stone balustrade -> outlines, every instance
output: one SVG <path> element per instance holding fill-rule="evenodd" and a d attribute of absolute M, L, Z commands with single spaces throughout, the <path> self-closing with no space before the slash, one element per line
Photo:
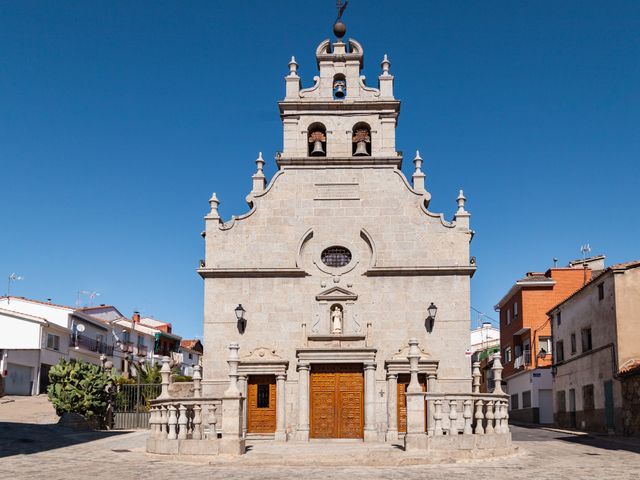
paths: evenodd
<path fill-rule="evenodd" d="M 458 435 L 484 435 L 509 434 L 508 419 L 508 395 L 504 394 L 484 393 L 462 393 L 458 394 L 424 393 L 428 412 L 427 420 L 429 436 Z"/>
<path fill-rule="evenodd" d="M 147 452 L 159 454 L 204 455 L 215 455 L 219 453 L 238 454 L 244 453 L 244 441 L 239 421 L 243 406 L 243 399 L 239 392 L 228 390 L 221 398 L 201 397 L 201 372 L 199 366 L 194 367 L 193 384 L 193 396 L 172 397 L 170 390 L 170 359 L 164 356 L 161 370 L 162 384 L 161 394 L 150 402 L 150 432 L 147 442 Z M 235 385 L 237 378 L 238 344 L 229 345 L 230 355 L 229 360 L 231 385 Z"/>

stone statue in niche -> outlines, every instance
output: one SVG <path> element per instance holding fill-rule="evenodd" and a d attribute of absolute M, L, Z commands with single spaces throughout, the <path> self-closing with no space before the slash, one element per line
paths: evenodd
<path fill-rule="evenodd" d="M 341 308 L 339 305 L 335 305 L 331 313 L 331 334 L 341 334 L 343 327 L 343 313 Z"/>

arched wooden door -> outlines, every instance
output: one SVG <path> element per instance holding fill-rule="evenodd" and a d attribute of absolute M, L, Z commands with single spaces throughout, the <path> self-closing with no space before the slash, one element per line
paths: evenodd
<path fill-rule="evenodd" d="M 247 433 L 274 433 L 276 429 L 276 385 L 275 376 L 271 375 L 250 375 L 248 379 L 247 392 Z"/>

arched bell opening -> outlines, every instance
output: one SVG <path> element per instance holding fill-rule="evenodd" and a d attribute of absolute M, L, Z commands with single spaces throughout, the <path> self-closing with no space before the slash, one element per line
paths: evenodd
<path fill-rule="evenodd" d="M 346 88 L 346 77 L 342 74 L 335 74 L 333 81 L 333 96 L 334 100 L 341 100 L 345 98 L 347 93 Z"/>
<path fill-rule="evenodd" d="M 309 156 L 326 156 L 326 128 L 323 124 L 319 123 L 313 123 L 308 130 L 308 152 Z"/>
<path fill-rule="evenodd" d="M 353 126 L 352 147 L 352 156 L 371 156 L 371 129 L 369 125 L 363 122 L 360 122 Z"/>

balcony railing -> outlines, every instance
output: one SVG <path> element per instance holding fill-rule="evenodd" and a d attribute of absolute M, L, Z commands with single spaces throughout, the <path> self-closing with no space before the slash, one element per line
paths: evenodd
<path fill-rule="evenodd" d="M 121 343 L 121 350 L 126 353 L 133 353 L 134 351 L 134 345 L 132 342 L 128 342 L 126 341 Z"/>
<path fill-rule="evenodd" d="M 82 348 L 90 351 L 112 356 L 114 347 L 105 343 L 88 337 L 80 334 L 75 335 L 71 335 L 70 340 L 70 346 L 76 348 Z"/>
<path fill-rule="evenodd" d="M 531 351 L 529 350 L 524 350 L 521 355 L 515 358 L 514 363 L 514 368 L 518 369 L 522 367 L 530 366 L 531 364 Z"/>
<path fill-rule="evenodd" d="M 147 356 L 148 351 L 148 347 L 146 345 L 138 344 L 137 344 L 135 349 L 135 353 L 139 356 Z"/>

